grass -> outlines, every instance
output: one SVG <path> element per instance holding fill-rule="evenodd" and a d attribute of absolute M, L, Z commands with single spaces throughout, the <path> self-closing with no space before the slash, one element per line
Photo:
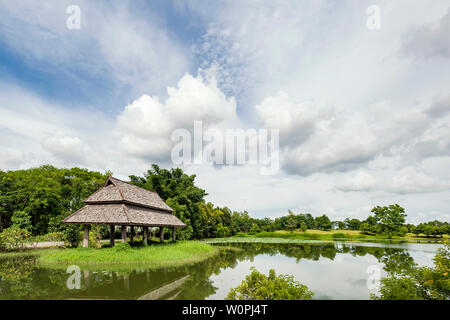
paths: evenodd
<path fill-rule="evenodd" d="M 112 248 L 89 248 L 57 249 L 41 250 L 39 253 L 39 262 L 44 265 L 59 264 L 101 265 L 108 264 L 145 264 L 152 267 L 187 264 L 201 261 L 218 253 L 219 249 L 212 246 L 206 243 L 197 241 L 180 241 L 180 242 L 164 244 L 155 244 L 145 247 L 136 247 L 132 248 L 125 246 L 117 245 Z"/>
<path fill-rule="evenodd" d="M 307 229 L 306 233 L 296 230 L 292 232 L 283 230 L 272 232 L 262 232 L 252 235 L 241 233 L 229 238 L 222 238 L 207 240 L 204 242 L 211 243 L 236 242 L 246 242 L 285 243 L 294 242 L 317 241 L 380 241 L 391 241 L 414 242 L 423 242 L 427 243 L 432 242 L 441 242 L 442 238 L 434 238 L 418 237 L 408 233 L 405 237 L 390 238 L 377 235 L 367 235 L 355 230 L 332 230 L 328 231 Z M 274 241 L 266 240 L 268 239 L 279 239 Z M 287 241 L 278 241 L 281 239 Z"/>

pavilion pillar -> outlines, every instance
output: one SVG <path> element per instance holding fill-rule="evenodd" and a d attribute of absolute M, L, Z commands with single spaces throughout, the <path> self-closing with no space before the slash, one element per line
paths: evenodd
<path fill-rule="evenodd" d="M 121 240 L 124 243 L 128 242 L 127 241 L 126 228 L 127 227 L 123 225 L 122 227 L 121 225 L 121 233 L 122 231 Z"/>
<path fill-rule="evenodd" d="M 162 227 L 160 227 L 160 242 L 163 242 L 164 238 L 164 228 Z"/>
<path fill-rule="evenodd" d="M 135 234 L 134 226 L 130 226 L 130 242 L 132 243 L 134 242 L 134 238 Z"/>
<path fill-rule="evenodd" d="M 89 245 L 89 227 L 88 225 L 84 225 L 84 230 L 83 243 L 83 247 L 87 248 Z"/>
<path fill-rule="evenodd" d="M 114 225 L 110 225 L 110 247 L 113 247 L 114 245 L 115 228 L 115 226 Z"/>
<path fill-rule="evenodd" d="M 176 241 L 175 232 L 175 227 L 172 227 L 172 241 L 176 242 L 174 241 Z"/>
<path fill-rule="evenodd" d="M 148 228 L 149 227 L 145 226 L 143 228 L 143 245 L 145 245 L 145 247 L 148 243 Z"/>

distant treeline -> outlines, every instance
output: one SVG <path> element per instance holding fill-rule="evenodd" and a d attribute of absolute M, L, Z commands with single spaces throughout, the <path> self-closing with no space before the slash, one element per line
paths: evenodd
<path fill-rule="evenodd" d="M 333 229 L 350 230 L 359 230 L 371 234 L 403 235 L 407 232 L 437 236 L 450 233 L 450 228 L 447 222 L 434 221 L 416 226 L 409 224 L 404 224 L 405 216 L 403 208 L 397 205 L 386 207 L 376 207 L 368 218 L 362 221 L 348 218 L 343 221 L 332 221 L 325 215 L 313 217 L 310 213 L 293 214 L 290 210 L 287 215 L 274 219 L 268 218 L 258 219 L 250 217 L 249 213 L 233 211 L 226 207 L 221 208 L 205 201 L 206 191 L 195 185 L 195 175 L 188 175 L 178 168 L 166 170 L 154 164 L 144 176 L 130 176 L 130 182 L 144 188 L 157 192 L 163 200 L 174 209 L 174 212 L 187 226 L 178 230 L 178 237 L 184 239 L 195 239 L 232 236 L 240 232 L 254 234 L 262 231 L 295 230 L 305 231 L 309 229 L 329 230 Z M 45 165 L 37 168 L 4 172 L 0 170 L 0 230 L 13 226 L 30 231 L 34 235 L 43 235 L 49 233 L 62 231 L 64 227 L 60 220 L 83 206 L 83 200 L 102 186 L 106 178 L 111 172 L 102 173 L 79 168 L 66 169 Z"/>

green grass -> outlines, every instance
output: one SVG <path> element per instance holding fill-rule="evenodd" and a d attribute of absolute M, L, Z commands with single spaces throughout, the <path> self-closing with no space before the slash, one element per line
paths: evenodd
<path fill-rule="evenodd" d="M 218 253 L 219 249 L 203 242 L 195 241 L 180 241 L 180 242 L 164 244 L 155 244 L 145 247 L 137 247 L 131 248 L 118 245 L 112 248 L 83 248 L 42 250 L 39 254 L 39 262 L 43 264 L 107 264 L 144 264 L 154 266 L 161 266 L 185 264 L 197 262 L 212 256 Z"/>
<path fill-rule="evenodd" d="M 441 242 L 442 238 L 433 238 L 415 237 L 411 235 L 407 235 L 406 237 L 399 237 L 391 239 L 387 237 L 376 235 L 369 235 L 363 234 L 359 231 L 351 230 L 332 230 L 328 231 L 316 230 L 307 230 L 306 232 L 302 232 L 294 230 L 293 232 L 282 230 L 278 231 L 272 232 L 262 232 L 252 235 L 241 233 L 229 238 L 222 238 L 206 240 L 204 242 L 211 243 L 236 242 L 250 242 L 281 243 L 313 241 L 391 241 L 414 242 L 422 242 L 426 243 L 435 242 Z M 279 239 L 277 240 L 269 240 L 267 239 Z M 278 241 L 280 240 L 287 240 L 285 241 Z"/>

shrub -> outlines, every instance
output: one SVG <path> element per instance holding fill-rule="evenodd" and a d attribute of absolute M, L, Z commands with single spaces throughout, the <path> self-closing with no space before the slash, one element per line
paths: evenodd
<path fill-rule="evenodd" d="M 81 240 L 80 230 L 79 226 L 75 225 L 67 225 L 64 229 L 64 241 L 66 246 L 71 247 L 73 248 L 78 247 L 79 243 Z"/>
<path fill-rule="evenodd" d="M 100 226 L 92 226 L 90 231 L 89 234 L 89 247 L 93 248 L 97 248 L 101 247 L 100 241 L 102 236 L 101 235 L 101 229 L 98 227 Z"/>
<path fill-rule="evenodd" d="M 22 229 L 27 231 L 30 232 L 32 227 L 31 220 L 31 219 L 28 213 L 24 211 L 14 211 L 12 216 L 11 219 L 11 227 L 18 229 Z"/>
<path fill-rule="evenodd" d="M 271 269 L 268 276 L 262 274 L 252 267 L 251 272 L 242 282 L 238 287 L 231 289 L 226 298 L 226 300 L 311 300 L 314 294 L 314 293 L 307 288 L 307 286 L 303 285 L 298 282 L 293 280 L 293 276 L 289 275 L 280 275 L 276 276 L 275 271 Z"/>
<path fill-rule="evenodd" d="M 52 232 L 44 235 L 40 235 L 33 237 L 32 241 L 41 242 L 39 241 L 44 241 L 55 242 L 64 241 L 64 233 L 62 232 Z"/>
<path fill-rule="evenodd" d="M 331 236 L 335 239 L 340 238 L 347 238 L 347 236 L 343 233 L 335 233 Z"/>
<path fill-rule="evenodd" d="M 3 230 L 0 234 L 0 247 L 4 250 L 10 250 L 23 249 L 24 245 L 28 240 L 30 236 L 29 230 L 20 229 L 15 227 L 11 227 Z"/>
<path fill-rule="evenodd" d="M 126 251 L 131 249 L 131 247 L 129 243 L 117 243 L 113 248 L 114 251 Z"/>
<path fill-rule="evenodd" d="M 395 274 L 391 273 L 388 277 L 381 279 L 380 288 L 379 292 L 381 296 L 371 295 L 371 299 L 388 300 L 450 300 L 450 242 L 446 242 L 443 248 L 439 248 L 437 253 L 434 258 L 434 267 L 416 267 L 409 271 L 405 271 L 400 274 Z"/>

